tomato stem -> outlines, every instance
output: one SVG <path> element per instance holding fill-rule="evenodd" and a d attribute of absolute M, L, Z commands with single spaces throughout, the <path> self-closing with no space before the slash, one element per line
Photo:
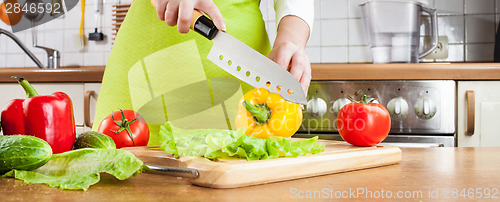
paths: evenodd
<path fill-rule="evenodd" d="M 26 93 L 27 97 L 34 97 L 39 95 L 35 89 L 32 86 L 29 82 L 22 77 L 18 76 L 14 76 L 10 77 L 16 79 L 21 86 L 22 86 Z"/>
<path fill-rule="evenodd" d="M 365 94 L 364 94 L 362 90 L 358 90 L 355 94 L 355 96 L 359 96 L 360 98 L 361 99 L 357 100 L 352 97 L 348 95 L 348 97 L 352 102 L 359 103 L 370 104 L 377 100 L 378 99 L 372 98 L 367 98 L 369 97 Z"/>
<path fill-rule="evenodd" d="M 138 119 L 141 117 L 139 116 L 134 119 L 130 121 L 127 120 L 122 109 L 119 109 L 121 113 L 122 117 L 122 121 L 117 121 L 115 120 L 113 115 L 111 116 L 113 121 L 119 126 L 121 127 L 116 131 L 110 129 L 110 131 L 114 132 L 115 133 L 119 133 L 125 130 L 128 132 L 129 136 L 130 137 L 133 144 L 135 147 L 135 143 L 134 140 L 133 135 L 130 129 L 130 125 Z"/>
<path fill-rule="evenodd" d="M 253 105 L 249 102 L 246 100 L 244 100 L 242 104 L 253 116 L 257 123 L 257 124 L 261 125 L 266 124 L 269 120 L 272 112 L 269 108 L 265 103 Z"/>

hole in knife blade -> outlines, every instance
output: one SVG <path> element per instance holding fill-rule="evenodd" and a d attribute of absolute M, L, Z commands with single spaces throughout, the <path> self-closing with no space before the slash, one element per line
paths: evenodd
<path fill-rule="evenodd" d="M 287 92 L 290 96 L 291 95 L 293 94 L 293 91 L 290 89 L 288 89 Z"/>
<path fill-rule="evenodd" d="M 277 85 L 279 86 L 276 86 L 276 90 L 279 91 L 281 91 L 282 87 L 281 89 L 281 85 Z"/>
<path fill-rule="evenodd" d="M 257 83 L 258 82 L 260 81 L 260 77 L 258 75 L 256 78 Z"/>
<path fill-rule="evenodd" d="M 223 60 L 224 56 L 223 58 L 223 55 L 220 55 L 219 58 L 221 60 Z"/>
<path fill-rule="evenodd" d="M 246 73 L 247 78 L 248 77 L 249 77 L 251 73 L 248 71 Z"/>
<path fill-rule="evenodd" d="M 271 86 L 271 82 L 269 81 L 267 81 L 266 84 L 267 87 L 270 87 Z"/>
<path fill-rule="evenodd" d="M 228 65 L 231 66 L 232 65 L 232 61 L 230 60 L 228 60 Z"/>
<path fill-rule="evenodd" d="M 237 66 L 237 71 L 240 71 L 241 70 L 241 66 Z"/>

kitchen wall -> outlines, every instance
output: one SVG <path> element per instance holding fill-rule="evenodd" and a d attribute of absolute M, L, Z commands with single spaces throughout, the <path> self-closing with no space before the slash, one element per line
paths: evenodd
<path fill-rule="evenodd" d="M 493 60 L 493 55 L 496 26 L 500 18 L 500 0 L 420 0 L 423 2 L 438 9 L 439 36 L 448 36 L 449 44 L 449 55 L 447 59 L 441 60 L 424 60 L 424 62 L 484 62 Z M 312 63 L 360 63 L 371 62 L 371 58 L 360 16 L 359 4 L 367 0 L 315 0 L 315 21 L 312 35 L 305 49 Z M 112 5 L 117 4 L 118 0 L 104 0 L 102 15 L 102 32 L 107 36 L 103 42 L 88 41 L 84 49 L 79 48 L 76 42 L 81 14 L 80 3 L 63 17 L 57 19 L 37 27 L 39 44 L 61 51 L 62 55 L 61 65 L 105 65 L 112 47 Z M 0 67 L 31 67 L 36 66 L 14 42 L 5 36 L 0 35 Z M 276 32 L 275 13 L 273 7 L 273 0 L 261 0 L 261 8 L 271 42 L 273 42 Z M 46 54 L 40 49 L 32 48 L 32 30 L 15 33 L 45 65 L 46 63 Z M 94 31 L 94 1 L 85 1 L 85 35 Z M 0 28 L 11 30 L 4 23 L 0 21 Z M 122 4 L 128 0 L 121 0 Z"/>
<path fill-rule="evenodd" d="M 436 8 L 438 12 L 438 28 L 440 36 L 447 36 L 449 41 L 449 55 L 447 59 L 435 60 L 424 60 L 424 62 L 482 62 L 493 61 L 494 44 L 496 29 L 500 16 L 500 0 L 419 0 L 421 2 Z M 372 62 L 371 57 L 365 36 L 360 13 L 359 4 L 368 0 L 315 0 L 315 19 L 312 36 L 307 44 L 306 51 L 312 63 L 355 63 Z M 275 36 L 275 13 L 273 9 L 273 0 L 261 0 L 261 6 L 271 41 Z"/>
<path fill-rule="evenodd" d="M 105 40 L 97 42 L 95 41 L 87 41 L 86 47 L 82 48 L 77 44 L 81 15 L 81 6 L 80 2 L 64 16 L 51 21 L 37 27 L 37 44 L 61 51 L 61 66 L 80 65 L 90 66 L 95 65 L 106 65 L 112 46 L 112 5 L 117 4 L 118 1 L 112 0 L 104 0 L 101 19 L 102 31 L 105 35 Z M 0 67 L 34 67 L 36 65 L 10 38 L 0 35 Z M 46 54 L 43 50 L 32 47 L 32 30 L 28 29 L 14 34 L 41 60 L 42 64 L 46 65 L 47 61 Z M 95 22 L 94 0 L 87 0 L 85 3 L 85 21 L 84 32 L 87 37 L 89 33 L 94 32 Z M 9 31 L 12 30 L 7 25 L 0 21 L 0 27 Z M 23 0 L 17 1 L 23 4 Z"/>

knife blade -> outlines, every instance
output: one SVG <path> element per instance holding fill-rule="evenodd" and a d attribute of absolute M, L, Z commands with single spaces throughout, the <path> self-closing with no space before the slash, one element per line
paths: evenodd
<path fill-rule="evenodd" d="M 298 80 L 282 67 L 276 63 L 225 32 L 219 31 L 216 36 L 212 39 L 214 45 L 207 56 L 208 59 L 221 68 L 232 75 L 256 88 L 264 88 L 272 92 L 280 94 L 285 100 L 301 104 L 306 104 L 306 99 L 305 94 Z"/>
<path fill-rule="evenodd" d="M 244 82 L 249 84 L 254 87 L 259 88 L 264 88 L 272 92 L 280 94 L 285 100 L 296 103 L 305 105 L 307 101 L 305 93 L 298 80 L 282 67 L 276 63 L 227 33 L 222 31 L 219 31 L 213 22 L 203 14 L 196 10 L 194 10 L 190 28 L 208 39 L 213 41 L 213 45 L 207 57 L 213 63 L 232 75 Z M 151 3 L 156 8 L 156 2 L 152 0 Z"/>
<path fill-rule="evenodd" d="M 272 92 L 280 94 L 285 100 L 305 105 L 307 102 L 305 93 L 298 80 L 294 77 L 285 69 L 267 57 L 263 55 L 227 33 L 217 29 L 213 22 L 204 15 L 195 10 L 193 14 L 191 29 L 213 41 L 213 45 L 207 57 L 212 62 L 227 72 L 244 82 L 256 88 L 264 88 Z"/>

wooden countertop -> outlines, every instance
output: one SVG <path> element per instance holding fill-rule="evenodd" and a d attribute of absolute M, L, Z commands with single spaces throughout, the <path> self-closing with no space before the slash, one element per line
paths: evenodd
<path fill-rule="evenodd" d="M 86 66 L 84 67 L 65 67 L 58 69 L 41 69 L 36 67 L 24 68 L 0 68 L 0 82 L 4 83 L 17 82 L 16 80 L 11 78 L 12 75 L 21 76 L 31 82 L 101 82 L 104 72 L 105 66 Z"/>
<path fill-rule="evenodd" d="M 483 193 L 479 201 L 484 200 L 486 190 L 500 199 L 500 174 L 497 170 L 500 166 L 500 147 L 465 148 L 403 148 L 403 159 L 400 164 L 356 171 L 301 179 L 233 189 L 211 189 L 190 185 L 188 181 L 184 179 L 164 175 L 142 174 L 124 181 L 119 181 L 108 175 L 101 175 L 101 181 L 95 185 L 90 187 L 88 191 L 64 191 L 43 185 L 28 184 L 9 178 L 0 178 L 0 195 L 3 201 L 22 201 L 26 200 L 35 201 L 41 200 L 52 201 L 209 201 L 285 201 L 295 198 L 304 198 L 313 197 L 316 190 L 316 199 L 327 197 L 348 197 L 360 199 L 366 199 L 381 198 L 380 194 L 384 193 L 385 198 L 390 191 L 393 197 L 402 196 L 414 201 L 441 201 L 447 197 L 460 200 L 469 199 L 468 192 L 474 192 L 473 200 L 480 196 L 475 191 Z M 460 194 L 465 187 L 465 196 Z M 429 197 L 429 190 L 434 198 Z M 372 196 L 366 194 L 372 191 Z M 329 201 L 333 198 L 324 198 Z"/>
<path fill-rule="evenodd" d="M 315 80 L 500 80 L 500 63 L 422 63 L 418 64 L 312 64 L 312 79 Z M 105 67 L 103 66 L 86 66 L 84 67 L 65 67 L 54 70 L 46 70 L 33 67 L 29 68 L 0 68 L 0 82 L 16 82 L 10 76 L 19 75 L 24 77 L 31 82 L 101 82 Z"/>
<path fill-rule="evenodd" d="M 312 64 L 312 76 L 313 80 L 500 80 L 500 63 L 422 63 L 418 64 Z"/>

